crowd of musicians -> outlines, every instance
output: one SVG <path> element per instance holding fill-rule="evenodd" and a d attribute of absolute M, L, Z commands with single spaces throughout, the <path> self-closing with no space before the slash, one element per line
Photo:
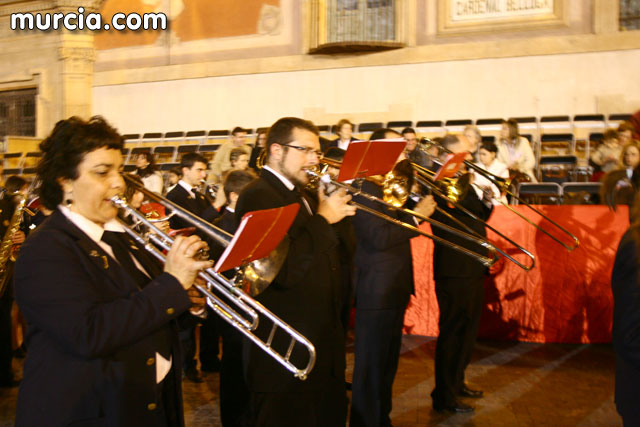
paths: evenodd
<path fill-rule="evenodd" d="M 517 159 L 494 175 L 508 174 L 510 166 L 533 179 L 528 150 L 506 149 L 506 153 L 465 134 L 444 136 L 437 146 L 418 150 L 415 131 L 376 130 L 369 139 L 398 139 L 407 144 L 392 170 L 416 194 L 405 203 L 412 212 L 390 208 L 343 189 L 331 191 L 324 185 L 311 189 L 309 172 L 326 158 L 334 160 L 332 175 L 353 140 L 351 123 L 343 121 L 338 124 L 340 139 L 325 141 L 312 122 L 297 118 L 282 118 L 257 137 L 256 148 L 245 143 L 246 131 L 236 127 L 231 141 L 221 147 L 211 165 L 198 153 L 186 153 L 166 181 L 154 166 L 153 157 L 144 153 L 136 159 L 137 173 L 123 180 L 123 139 L 111 125 L 98 116 L 86 121 L 74 117 L 57 123 L 50 135 L 39 145 L 42 153 L 34 186 L 20 177 L 8 177 L 0 205 L 1 233 L 16 249 L 2 278 L 8 283 L 0 301 L 2 309 L 0 375 L 2 386 L 17 386 L 11 371 L 11 309 L 14 298 L 26 325 L 24 374 L 20 383 L 16 420 L 18 426 L 69 425 L 77 426 L 184 425 L 181 381 L 202 382 L 201 372 L 220 372 L 220 413 L 223 426 L 346 426 L 391 426 L 392 388 L 400 354 L 404 314 L 414 287 L 410 240 L 420 234 L 358 208 L 353 201 L 407 224 L 418 226 L 421 218 L 433 218 L 455 229 L 469 228 L 486 238 L 484 225 L 415 183 L 414 163 L 436 172 L 451 154 L 462 153 L 490 169 L 500 155 Z M 163 264 L 151 255 L 146 247 L 125 233 L 125 226 L 143 227 L 113 204 L 113 197 L 124 195 L 130 207 L 144 210 L 144 195 L 134 182 L 233 235 L 245 213 L 298 203 L 299 210 L 287 234 L 289 249 L 276 278 L 255 299 L 313 343 L 316 351 L 315 366 L 305 380 L 296 377 L 217 315 L 194 289 L 197 273 L 212 266 L 225 248 L 175 215 L 157 226 L 176 235 Z M 475 411 L 470 400 L 484 395 L 464 381 L 478 330 L 487 267 L 481 261 L 437 242 L 432 259 L 440 316 L 435 358 L 435 387 L 431 394 L 433 410 L 460 413 Z M 487 221 L 502 191 L 479 176 L 475 191 L 466 191 L 459 203 L 480 218 Z M 355 307 L 355 356 L 352 385 L 345 380 L 346 332 Z M 486 256 L 488 249 L 434 226 L 434 235 Z M 35 193 L 38 197 L 37 211 L 21 215 L 21 224 L 13 224 L 16 204 Z M 382 180 L 368 179 L 358 184 L 363 192 L 383 199 Z M 522 144 L 512 123 L 505 122 L 505 136 L 516 148 Z M 270 334 L 259 324 L 256 335 Z M 199 347 L 194 332 L 200 323 Z M 350 407 L 346 389 L 352 388 Z M 275 336 L 274 347 L 284 337 Z M 166 212 L 153 212 L 162 219 Z"/>

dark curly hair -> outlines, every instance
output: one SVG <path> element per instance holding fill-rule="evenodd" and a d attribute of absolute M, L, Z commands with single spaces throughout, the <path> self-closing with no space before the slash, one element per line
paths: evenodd
<path fill-rule="evenodd" d="M 103 148 L 121 150 L 123 146 L 123 140 L 116 130 L 100 116 L 95 116 L 86 121 L 74 116 L 68 119 L 57 122 L 51 134 L 39 144 L 39 148 L 43 154 L 37 168 L 37 175 L 41 182 L 39 190 L 40 199 L 46 208 L 53 210 L 63 201 L 63 190 L 58 181 L 60 178 L 74 180 L 78 178 L 78 172 L 77 168 L 87 153 Z"/>

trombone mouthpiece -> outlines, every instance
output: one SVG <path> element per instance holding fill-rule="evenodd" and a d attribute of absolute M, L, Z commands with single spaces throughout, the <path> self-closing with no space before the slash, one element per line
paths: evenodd
<path fill-rule="evenodd" d="M 123 207 L 121 208 L 127 207 L 127 203 L 125 197 L 122 195 L 115 195 L 110 199 L 112 203 L 118 207 Z"/>

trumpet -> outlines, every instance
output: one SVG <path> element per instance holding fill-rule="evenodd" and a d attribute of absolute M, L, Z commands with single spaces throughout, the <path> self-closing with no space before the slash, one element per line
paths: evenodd
<path fill-rule="evenodd" d="M 307 169 L 304 170 L 310 178 L 310 186 L 316 186 L 322 183 L 325 187 L 327 194 L 339 188 L 345 189 L 354 196 L 361 196 L 367 199 L 381 204 L 391 209 L 404 212 L 419 219 L 446 230 L 452 234 L 470 241 L 487 249 L 492 256 L 488 257 L 481 253 L 475 252 L 422 230 L 417 227 L 385 214 L 377 210 L 353 201 L 350 203 L 358 209 L 371 214 L 394 224 L 413 231 L 434 241 L 447 246 L 457 251 L 465 254 L 477 260 L 486 266 L 492 266 L 498 259 L 495 255 L 495 247 L 485 239 L 474 236 L 432 219 L 412 210 L 401 207 L 408 197 L 409 191 L 404 180 L 392 173 L 387 174 L 382 184 L 385 200 L 364 192 L 351 185 L 334 180 L 326 170 L 327 166 L 340 167 L 340 163 L 322 158 L 320 167 Z"/>
<path fill-rule="evenodd" d="M 485 170 L 472 162 L 464 161 L 465 165 L 486 178 L 499 188 L 501 192 L 508 194 L 513 198 L 533 211 L 569 237 L 574 242 L 571 246 L 564 242 L 547 230 L 543 228 L 502 200 L 498 199 L 500 203 L 531 225 L 535 227 L 561 245 L 570 252 L 579 246 L 579 240 L 576 236 L 515 194 L 511 191 L 512 179 L 499 177 Z M 426 152 L 426 147 L 430 145 L 434 145 L 433 141 L 423 137 L 417 147 Z M 444 152 L 452 153 L 446 148 L 439 146 Z"/>
<path fill-rule="evenodd" d="M 205 281 L 206 286 L 195 283 L 195 288 L 206 297 L 207 304 L 212 310 L 292 373 L 297 378 L 305 380 L 313 368 L 316 358 L 315 347 L 308 339 L 248 295 L 233 282 L 211 268 L 199 272 L 198 277 Z M 156 246 L 164 250 L 169 250 L 173 244 L 173 240 L 142 214 L 129 206 L 124 199 L 118 196 L 114 196 L 111 201 L 119 208 L 123 209 L 149 230 L 146 234 L 142 234 L 123 224 L 125 231 L 152 255 L 162 262 L 166 261 L 165 256 Z M 306 365 L 298 367 L 290 360 L 297 343 L 301 345 L 308 353 Z M 284 351 L 279 351 L 274 348 L 274 338 L 278 329 L 290 337 L 288 348 Z M 272 322 L 270 333 L 265 341 L 254 332 L 262 318 Z M 245 316 L 241 315 L 220 298 L 218 294 L 223 296 L 227 300 L 232 302 L 244 312 Z M 181 217 L 185 212 L 182 208 L 176 207 L 176 213 Z M 219 294 L 213 293 L 214 288 Z M 196 226 L 203 226 L 200 222 Z"/>

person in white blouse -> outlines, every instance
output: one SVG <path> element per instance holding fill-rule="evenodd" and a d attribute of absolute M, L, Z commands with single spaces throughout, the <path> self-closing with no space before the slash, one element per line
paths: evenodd
<path fill-rule="evenodd" d="M 497 159 L 498 147 L 492 142 L 485 142 L 480 147 L 478 154 L 479 162 L 476 164 L 488 172 L 497 177 L 509 179 L 509 171 L 506 164 Z M 492 201 L 493 205 L 506 204 L 507 202 L 506 195 L 502 194 L 499 188 L 491 181 L 486 177 L 476 172 L 474 174 L 474 187 L 480 199 L 483 194 L 483 190 L 487 188 L 491 188 L 493 196 Z"/>
<path fill-rule="evenodd" d="M 156 169 L 153 154 L 149 152 L 138 153 L 136 160 L 136 168 L 135 174 L 141 178 L 145 188 L 158 194 L 163 194 L 163 178 L 160 172 Z"/>
<path fill-rule="evenodd" d="M 502 127 L 500 141 L 498 145 L 497 159 L 506 165 L 512 174 L 519 172 L 526 175 L 531 182 L 537 182 L 534 171 L 536 162 L 534 153 L 527 139 L 519 135 L 517 122 L 512 119 L 502 121 Z"/>

